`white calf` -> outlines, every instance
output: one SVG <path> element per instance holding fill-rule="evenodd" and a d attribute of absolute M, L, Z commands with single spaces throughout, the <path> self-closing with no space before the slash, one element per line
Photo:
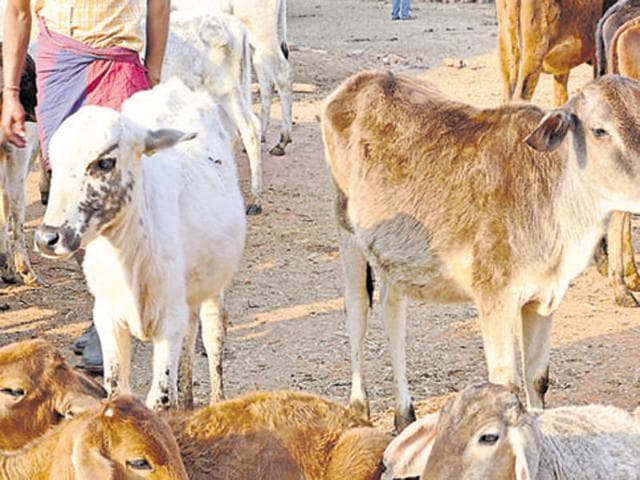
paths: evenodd
<path fill-rule="evenodd" d="M 222 347 L 225 330 L 222 309 L 222 292 L 238 265 L 244 246 L 246 223 L 236 170 L 227 133 L 221 127 L 217 108 L 208 95 L 191 91 L 178 80 L 173 79 L 149 91 L 138 93 L 124 103 L 121 114 L 107 108 L 92 106 L 84 107 L 66 120 L 51 139 L 50 158 L 53 169 L 51 194 L 44 220 L 36 235 L 37 247 L 47 257 L 68 257 L 79 248 L 86 247 L 84 270 L 89 288 L 95 298 L 93 318 L 100 337 L 104 357 L 105 385 L 110 394 L 129 391 L 130 333 L 141 339 L 151 338 L 154 348 L 152 385 L 146 401 L 150 407 L 174 407 L 178 402 L 178 375 L 181 407 L 192 403 L 191 370 L 197 320 L 200 316 L 204 342 L 209 358 L 213 403 L 222 397 Z M 168 124 L 183 131 L 163 129 Z"/>
<path fill-rule="evenodd" d="M 253 56 L 253 61 L 259 81 L 262 104 L 262 124 L 261 139 L 265 142 L 267 132 L 274 86 L 276 87 L 280 98 L 282 115 L 281 133 L 279 143 L 270 150 L 270 154 L 280 156 L 285 154 L 285 146 L 291 142 L 292 116 L 292 90 L 291 69 L 288 59 L 289 54 L 287 36 L 286 0 L 219 0 L 219 7 L 226 12 L 235 15 L 244 23 L 249 33 L 249 41 L 254 49 Z"/>
<path fill-rule="evenodd" d="M 233 136 L 239 131 L 249 158 L 251 173 L 251 200 L 247 209 L 248 215 L 261 213 L 262 175 L 260 144 L 258 135 L 259 123 L 252 110 L 251 89 L 250 50 L 247 31 L 237 18 L 220 12 L 215 13 L 185 14 L 174 12 L 171 17 L 171 26 L 163 68 L 162 77 L 166 79 L 176 76 L 192 89 L 206 89 L 212 96 L 215 102 L 222 108 L 225 127 Z"/>

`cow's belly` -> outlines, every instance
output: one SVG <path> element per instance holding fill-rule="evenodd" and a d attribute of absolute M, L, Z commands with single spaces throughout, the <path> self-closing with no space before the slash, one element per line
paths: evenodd
<path fill-rule="evenodd" d="M 470 300 L 471 282 L 471 252 L 464 249 L 447 253 L 446 258 L 434 255 L 430 247 L 429 235 L 424 228 L 407 224 L 406 219 L 398 219 L 370 229 L 356 229 L 356 237 L 365 254 L 377 273 L 382 275 L 384 280 L 398 288 L 409 297 L 427 301 L 443 303 L 456 303 Z"/>

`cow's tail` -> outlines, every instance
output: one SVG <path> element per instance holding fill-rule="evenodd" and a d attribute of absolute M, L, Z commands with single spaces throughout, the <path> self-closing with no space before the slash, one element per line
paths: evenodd
<path fill-rule="evenodd" d="M 287 9 L 286 0 L 279 0 L 278 7 L 278 15 L 277 24 L 278 38 L 280 45 L 281 50 L 286 60 L 288 60 L 289 56 L 289 50 L 287 38 Z"/>
<path fill-rule="evenodd" d="M 248 34 L 243 27 L 241 60 L 240 67 L 240 78 L 243 94 L 245 95 L 246 105 L 252 105 L 252 88 L 251 65 L 251 53 Z"/>
<path fill-rule="evenodd" d="M 373 305 L 373 296 L 375 284 L 374 273 L 373 275 L 373 270 L 367 261 L 366 268 L 366 289 L 368 297 L 370 309 Z"/>
<path fill-rule="evenodd" d="M 604 25 L 606 21 L 610 16 L 612 12 L 608 11 L 599 19 L 596 30 L 596 60 L 594 72 L 594 77 L 599 77 L 606 74 L 607 70 L 607 58 L 605 41 L 604 36 Z"/>

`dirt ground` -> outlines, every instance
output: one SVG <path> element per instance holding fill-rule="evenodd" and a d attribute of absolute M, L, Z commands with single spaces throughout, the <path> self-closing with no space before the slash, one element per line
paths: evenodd
<path fill-rule="evenodd" d="M 227 291 L 226 299 L 231 323 L 225 350 L 224 370 L 226 395 L 230 396 L 256 389 L 298 389 L 322 394 L 343 403 L 348 399 L 350 380 L 349 346 L 344 324 L 342 281 L 332 210 L 332 190 L 326 170 L 318 122 L 321 99 L 348 75 L 364 68 L 391 68 L 410 71 L 431 81 L 452 97 L 486 107 L 500 103 L 501 83 L 494 53 L 497 27 L 492 5 L 453 5 L 417 3 L 414 9 L 417 20 L 391 23 L 388 2 L 356 0 L 289 0 L 289 34 L 295 81 L 313 83 L 320 88 L 316 94 L 295 94 L 293 142 L 284 158 L 270 157 L 263 148 L 266 192 L 263 215 L 249 218 L 248 239 L 243 264 Z M 554 321 L 549 402 L 552 406 L 570 403 L 603 402 L 627 408 L 637 407 L 640 396 L 640 364 L 637 352 L 640 310 L 616 307 L 605 280 L 591 267 L 573 283 Z M 448 394 L 487 377 L 474 306 L 444 306 L 410 302 L 407 354 L 410 385 L 419 413 L 436 408 Z M 48 286 L 32 289 L 21 286 L 7 286 L 0 291 L 0 307 L 9 309 L 0 313 L 0 344 L 33 337 L 45 337 L 64 349 L 73 363 L 78 359 L 68 350 L 72 339 L 87 326 L 91 316 L 91 300 L 78 267 L 74 262 L 55 263 L 32 254 L 34 266 Z M 370 318 L 365 364 L 374 418 L 383 428 L 390 429 L 393 397 L 391 366 L 378 305 Z M 145 394 L 150 377 L 150 345 L 136 344 L 132 372 L 135 391 Z M 35 171 L 28 180 L 28 233 L 30 240 L 42 214 Z M 198 356 L 196 370 L 198 402 L 205 402 L 209 391 L 205 357 Z M 592 70 L 584 65 L 572 74 L 572 91 L 589 80 Z M 550 79 L 544 77 L 535 100 L 550 105 Z M 247 159 L 239 154 L 243 191 L 248 191 Z M 444 58 L 465 59 L 465 68 L 441 67 Z M 275 142 L 279 107 L 277 103 L 272 112 L 273 122 L 270 143 Z"/>

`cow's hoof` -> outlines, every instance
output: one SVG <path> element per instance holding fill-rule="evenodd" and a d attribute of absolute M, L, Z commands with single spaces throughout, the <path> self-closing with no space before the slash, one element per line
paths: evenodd
<path fill-rule="evenodd" d="M 630 290 L 635 292 L 639 292 L 640 290 L 640 276 L 636 275 L 635 275 L 630 276 L 625 278 L 625 283 L 629 289 Z"/>
<path fill-rule="evenodd" d="M 620 294 L 616 295 L 615 300 L 617 305 L 626 308 L 632 308 L 639 307 L 640 305 L 638 301 L 631 292 L 627 292 Z"/>
<path fill-rule="evenodd" d="M 285 151 L 284 147 L 280 144 L 278 144 L 272 148 L 269 152 L 271 155 L 276 156 L 283 156 L 285 155 Z"/>
<path fill-rule="evenodd" d="M 414 409 L 413 404 L 410 404 L 409 409 L 405 411 L 403 411 L 397 408 L 394 417 L 394 425 L 397 432 L 398 433 L 402 432 L 404 429 L 416 420 L 415 410 Z"/>
<path fill-rule="evenodd" d="M 31 287 L 45 286 L 45 284 L 35 273 L 31 272 L 28 273 L 22 277 L 23 281 L 26 286 Z"/>
<path fill-rule="evenodd" d="M 258 215 L 262 213 L 262 207 L 258 204 L 252 203 L 250 203 L 246 210 L 246 214 L 249 215 Z"/>
<path fill-rule="evenodd" d="M 14 274 L 6 274 L 0 276 L 2 279 L 4 283 L 14 285 L 12 284 L 16 284 L 20 281 L 19 280 L 18 276 Z"/>

